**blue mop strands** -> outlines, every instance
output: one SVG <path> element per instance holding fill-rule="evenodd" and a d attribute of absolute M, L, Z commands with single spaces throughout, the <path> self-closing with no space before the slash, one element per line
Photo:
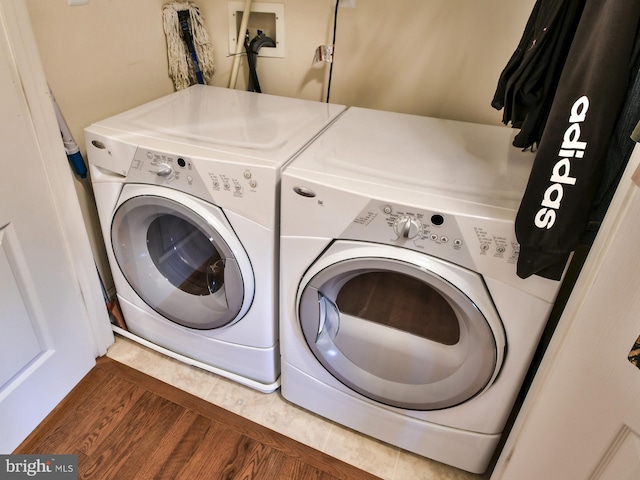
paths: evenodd
<path fill-rule="evenodd" d="M 180 24 L 183 39 L 192 60 L 195 74 L 199 84 L 204 84 L 203 76 L 200 67 L 194 44 L 189 21 L 190 16 L 190 12 L 186 10 L 182 11 L 178 11 L 178 17 Z"/>
<path fill-rule="evenodd" d="M 77 176 L 83 179 L 87 178 L 87 168 L 79 148 L 75 141 L 52 93 L 51 94 L 52 100 L 64 146 L 68 160 Z"/>

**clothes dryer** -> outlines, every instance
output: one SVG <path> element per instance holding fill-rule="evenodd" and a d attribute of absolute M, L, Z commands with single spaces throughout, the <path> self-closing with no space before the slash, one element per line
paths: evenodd
<path fill-rule="evenodd" d="M 404 449 L 478 474 L 486 469 L 525 376 L 559 288 L 559 283 L 534 276 L 524 281 L 515 274 L 519 247 L 514 234 L 514 218 L 532 166 L 533 155 L 512 147 L 513 129 L 354 108 L 349 109 L 285 168 L 282 181 L 281 236 L 281 321 L 282 395 L 290 401 L 334 421 Z"/>
<path fill-rule="evenodd" d="M 88 159 L 98 213 L 117 294 L 128 330 L 115 329 L 154 349 L 267 393 L 279 387 L 278 300 L 278 243 L 279 185 L 281 168 L 343 111 L 343 107 L 321 103 L 197 85 L 96 123 L 85 129 Z"/>

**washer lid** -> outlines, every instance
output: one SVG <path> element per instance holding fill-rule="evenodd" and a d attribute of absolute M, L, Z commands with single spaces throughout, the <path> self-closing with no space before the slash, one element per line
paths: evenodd
<path fill-rule="evenodd" d="M 211 329 L 230 325 L 241 319 L 250 307 L 254 294 L 254 279 L 248 257 L 223 214 L 216 206 L 208 206 L 199 200 L 158 187 L 135 187 L 127 184 L 113 218 L 111 232 L 113 252 L 121 271 L 132 288 L 146 304 L 167 319 L 184 326 L 197 329 Z"/>
<path fill-rule="evenodd" d="M 140 143 L 136 136 L 175 142 L 177 150 L 184 154 L 184 145 L 192 145 L 220 152 L 232 153 L 282 164 L 287 161 L 317 135 L 344 110 L 344 106 L 202 85 L 195 85 L 102 121 L 95 125 L 122 132 L 124 140 L 130 143 Z"/>
<path fill-rule="evenodd" d="M 298 314 L 304 338 L 315 356 L 331 375 L 353 390 L 376 401 L 402 409 L 431 410 L 452 407 L 468 400 L 490 385 L 500 368 L 505 347 L 504 330 L 482 280 L 477 274 L 424 255 L 397 248 L 354 242 L 339 241 L 334 244 L 321 259 L 312 266 L 301 282 L 298 294 Z"/>

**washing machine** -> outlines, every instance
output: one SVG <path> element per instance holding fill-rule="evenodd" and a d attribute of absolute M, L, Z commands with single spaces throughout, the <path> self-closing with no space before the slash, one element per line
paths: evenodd
<path fill-rule="evenodd" d="M 535 276 L 525 280 L 516 276 L 518 249 L 513 222 L 532 167 L 533 154 L 512 147 L 514 130 L 505 127 L 481 125 L 351 107 L 284 169 L 281 187 L 281 320 L 282 396 L 293 403 L 350 428 L 415 453 L 477 474 L 485 471 L 501 435 L 553 305 L 560 283 Z"/>
<path fill-rule="evenodd" d="M 86 148 L 97 209 L 117 295 L 127 329 L 115 327 L 120 333 L 166 354 L 267 393 L 279 387 L 278 291 L 279 185 L 282 167 L 344 110 L 342 106 L 200 85 L 196 85 L 94 124 L 85 129 Z"/>

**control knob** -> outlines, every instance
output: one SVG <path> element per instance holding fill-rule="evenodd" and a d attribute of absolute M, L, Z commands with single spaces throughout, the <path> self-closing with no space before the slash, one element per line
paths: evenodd
<path fill-rule="evenodd" d="M 420 221 L 412 217 L 408 216 L 398 218 L 394 224 L 394 229 L 399 238 L 412 239 L 416 237 L 421 233 L 422 229 L 422 225 Z"/>
<path fill-rule="evenodd" d="M 158 176 L 163 177 L 170 177 L 174 172 L 173 173 L 173 168 L 171 164 L 164 162 L 160 162 L 157 166 L 157 170 L 156 172 Z"/>

